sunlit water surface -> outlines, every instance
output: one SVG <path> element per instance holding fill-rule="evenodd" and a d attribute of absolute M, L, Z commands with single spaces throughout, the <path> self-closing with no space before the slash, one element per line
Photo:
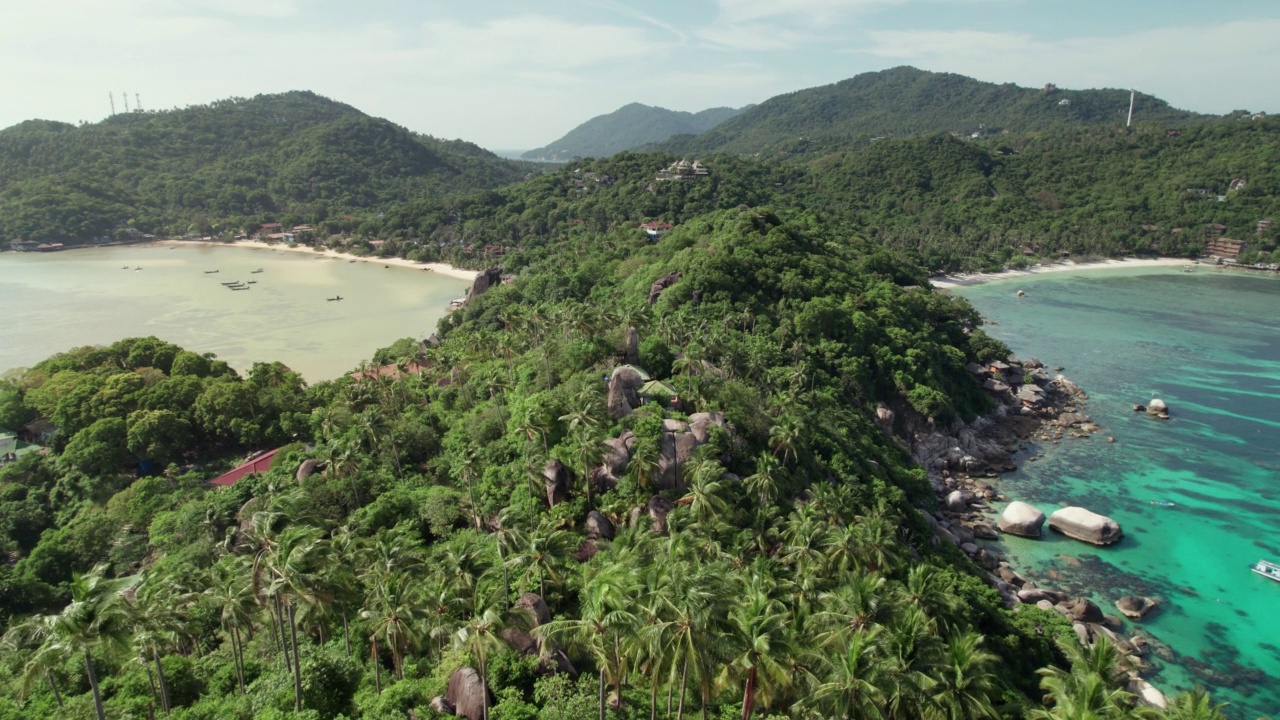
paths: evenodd
<path fill-rule="evenodd" d="M 111 343 L 125 337 L 151 335 L 199 352 L 212 352 L 242 371 L 258 361 L 281 361 L 312 382 L 337 377 L 370 357 L 375 350 L 406 336 L 422 338 L 432 333 L 450 301 L 464 294 L 471 282 L 431 272 L 370 262 L 324 259 L 304 253 L 237 247 L 159 245 L 78 250 L 52 253 L 0 253 L 0 369 L 29 366 L 54 353 L 82 345 Z M 256 280 L 249 291 L 230 291 L 222 283 Z M 340 295 L 343 301 L 326 301 Z"/>

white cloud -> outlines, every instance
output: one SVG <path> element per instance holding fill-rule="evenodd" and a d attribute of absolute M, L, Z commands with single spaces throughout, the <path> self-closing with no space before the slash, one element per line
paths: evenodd
<path fill-rule="evenodd" d="M 727 25 L 750 23 L 773 18 L 786 17 L 816 25 L 849 18 L 854 15 L 882 7 L 902 4 L 911 0 L 717 0 L 720 22 Z"/>
<path fill-rule="evenodd" d="M 1219 114 L 1244 106 L 1260 109 L 1280 108 L 1280 88 L 1274 82 L 1274 73 L 1280 66 L 1280 47 L 1273 41 L 1280 31 L 1280 20 L 1267 19 L 1202 27 L 1172 27 L 1114 36 L 1096 36 L 1041 40 L 1026 34 L 973 31 L 868 31 L 869 44 L 853 52 L 996 82 L 1011 81 L 1034 87 L 1049 82 L 1072 88 L 1133 88 L 1159 97 L 1178 107 Z"/>

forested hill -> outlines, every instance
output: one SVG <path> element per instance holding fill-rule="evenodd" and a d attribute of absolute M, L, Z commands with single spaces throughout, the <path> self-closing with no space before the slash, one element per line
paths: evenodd
<path fill-rule="evenodd" d="M 317 222 L 349 211 L 382 207 L 411 198 L 500 185 L 519 179 L 528 171 L 467 142 L 441 140 L 411 132 L 386 120 L 371 117 L 351 107 L 306 91 L 233 99 L 173 111 L 120 113 L 98 123 L 78 126 L 48 121 L 29 121 L 0 131 L 0 238 L 73 243 L 136 232 L 181 233 L 190 226 L 207 232 L 215 224 L 295 217 L 298 222 Z"/>
<path fill-rule="evenodd" d="M 1024 88 L 1011 84 L 991 84 L 956 74 L 928 72 L 905 66 L 877 72 L 864 73 L 838 83 L 775 96 L 699 136 L 679 136 L 661 145 L 663 149 L 684 154 L 704 154 L 713 152 L 752 153 L 767 151 L 797 152 L 838 149 L 874 137 L 917 135 L 937 132 L 992 135 L 1005 131 L 1017 133 L 1085 125 L 1125 125 L 1130 95 L 1129 90 L 1070 90 L 1051 87 Z M 1134 111 L 1135 121 L 1181 126 L 1203 120 L 1209 117 L 1171 108 L 1165 101 L 1138 93 Z"/>
<path fill-rule="evenodd" d="M 384 252 L 423 253 L 424 249 L 402 238 L 421 237 L 427 247 L 456 263 L 494 263 L 497 254 L 512 248 L 536 251 L 560 238 L 623 230 L 640 236 L 639 224 L 652 220 L 678 225 L 709 211 L 770 203 L 775 209 L 819 211 L 827 222 L 849 227 L 914 256 L 929 271 L 998 269 L 1004 266 L 1074 256 L 1130 254 L 1188 256 L 1203 252 L 1210 232 L 1246 241 L 1242 262 L 1280 262 L 1280 225 L 1261 221 L 1280 217 L 1280 168 L 1270 161 L 1280 150 L 1280 118 L 1236 120 L 1197 125 L 1172 136 L 1163 129 L 1146 125 L 1135 129 L 1086 127 L 974 140 L 938 135 L 885 140 L 830 154 L 779 161 L 723 155 L 704 157 L 710 174 L 697 180 L 657 180 L 658 173 L 680 157 L 672 154 L 625 152 L 613 157 L 576 162 L 525 182 L 494 190 L 404 204 L 369 222 L 372 231 L 389 239 Z"/>
<path fill-rule="evenodd" d="M 702 134 L 742 112 L 744 110 L 724 107 L 707 109 L 697 113 L 670 110 L 633 102 L 611 113 L 595 117 L 580 125 L 558 140 L 544 147 L 528 151 L 522 157 L 529 160 L 566 161 L 583 157 L 607 157 L 620 152 L 663 141 L 680 134 Z"/>

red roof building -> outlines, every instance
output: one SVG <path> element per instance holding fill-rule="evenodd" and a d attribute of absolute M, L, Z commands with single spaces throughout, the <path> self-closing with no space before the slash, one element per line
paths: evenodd
<path fill-rule="evenodd" d="M 644 230 L 651 238 L 657 238 L 664 234 L 668 231 L 672 229 L 673 225 L 666 223 L 660 223 L 655 221 L 651 221 L 640 225 L 640 229 Z"/>
<path fill-rule="evenodd" d="M 210 485 L 225 487 L 231 486 L 247 475 L 264 473 L 271 468 L 274 458 L 281 448 L 277 448 L 254 457 L 244 464 L 227 473 L 209 481 Z"/>

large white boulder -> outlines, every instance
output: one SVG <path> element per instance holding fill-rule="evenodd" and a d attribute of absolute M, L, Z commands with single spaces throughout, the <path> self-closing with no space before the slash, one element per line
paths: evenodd
<path fill-rule="evenodd" d="M 1013 501 L 1006 507 L 999 520 L 999 528 L 1002 532 L 1025 537 L 1040 538 L 1045 518 L 1044 513 L 1027 503 L 1020 501 Z"/>
<path fill-rule="evenodd" d="M 1118 523 L 1111 518 L 1094 513 L 1084 508 L 1072 506 L 1060 509 L 1050 515 L 1048 522 L 1050 528 L 1069 537 L 1096 545 L 1110 545 L 1120 540 L 1124 534 Z"/>

